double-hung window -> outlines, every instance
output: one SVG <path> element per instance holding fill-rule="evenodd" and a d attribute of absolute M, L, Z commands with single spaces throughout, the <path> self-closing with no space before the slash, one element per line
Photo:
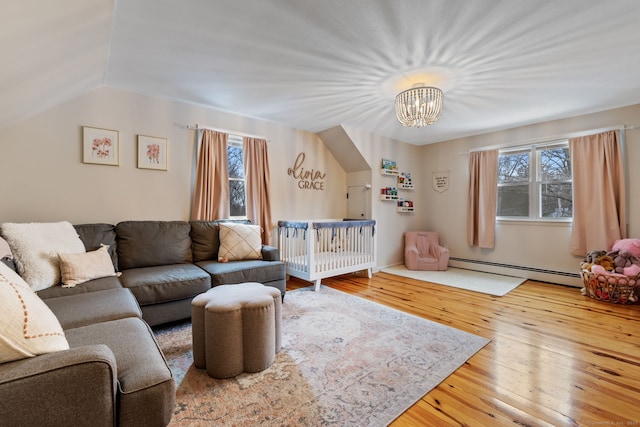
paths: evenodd
<path fill-rule="evenodd" d="M 232 217 L 246 218 L 246 199 L 244 167 L 243 158 L 243 141 L 241 136 L 235 135 L 229 135 L 228 139 L 227 150 L 228 171 L 229 183 L 230 215 Z"/>
<path fill-rule="evenodd" d="M 568 141 L 564 140 L 545 144 L 500 150 L 498 168 L 497 217 L 503 219 L 526 219 L 533 220 L 570 219 L 572 215 L 572 169 Z"/>

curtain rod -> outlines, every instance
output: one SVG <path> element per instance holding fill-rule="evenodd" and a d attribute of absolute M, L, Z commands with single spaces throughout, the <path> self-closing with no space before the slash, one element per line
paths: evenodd
<path fill-rule="evenodd" d="M 614 130 L 631 130 L 640 129 L 640 126 L 636 125 L 632 126 L 619 125 L 607 127 L 573 132 L 547 137 L 521 141 L 516 143 L 508 143 L 482 147 L 472 149 L 467 152 L 459 153 L 460 156 L 467 155 L 472 152 L 506 148 L 513 148 L 526 145 L 548 142 L 563 139 L 573 138 L 593 134 Z"/>
<path fill-rule="evenodd" d="M 234 131 L 206 126 L 200 126 L 196 122 L 195 126 L 187 125 L 187 129 L 193 129 L 197 130 L 206 129 L 224 133 L 245 137 L 251 138 L 264 139 L 268 142 L 271 142 L 262 136 L 249 134 L 241 132 Z"/>

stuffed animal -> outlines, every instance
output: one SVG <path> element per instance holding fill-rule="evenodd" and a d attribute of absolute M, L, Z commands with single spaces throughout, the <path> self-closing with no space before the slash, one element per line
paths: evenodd
<path fill-rule="evenodd" d="M 640 266 L 636 265 L 637 264 L 633 264 L 630 266 L 626 267 L 623 269 L 623 273 L 625 276 L 634 277 L 640 275 Z"/>
<path fill-rule="evenodd" d="M 603 267 L 605 271 L 609 272 L 613 272 L 615 270 L 615 266 L 614 261 L 612 257 L 607 255 L 601 255 L 595 259 L 594 265 L 592 267 L 592 271 L 594 271 L 593 268 L 597 265 Z"/>
<path fill-rule="evenodd" d="M 630 251 L 623 250 L 609 252 L 607 255 L 611 256 L 614 260 L 615 269 L 615 273 L 626 274 L 624 271 L 634 265 L 640 267 L 640 259 L 634 256 Z M 631 269 L 633 270 L 628 271 L 635 271 L 635 269 Z"/>
<path fill-rule="evenodd" d="M 593 263 L 589 263 L 589 262 L 584 261 L 580 263 L 580 267 L 582 270 L 591 271 L 591 269 L 593 265 Z"/>
<path fill-rule="evenodd" d="M 607 252 L 603 250 L 592 250 L 587 253 L 584 262 L 592 264 L 596 263 L 596 259 L 599 257 L 607 254 Z"/>
<path fill-rule="evenodd" d="M 616 240 L 613 245 L 611 251 L 625 251 L 629 252 L 634 256 L 640 260 L 640 239 L 630 238 L 626 239 Z"/>

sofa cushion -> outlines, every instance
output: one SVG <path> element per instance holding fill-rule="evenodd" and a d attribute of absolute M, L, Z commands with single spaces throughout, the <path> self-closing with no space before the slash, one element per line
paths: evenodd
<path fill-rule="evenodd" d="M 107 246 L 101 246 L 99 249 L 80 254 L 68 254 L 60 253 L 59 257 L 61 276 L 63 287 L 72 287 L 94 279 L 112 276 L 117 276 L 113 264 L 109 255 Z"/>
<path fill-rule="evenodd" d="M 219 230 L 220 247 L 218 253 L 218 261 L 226 262 L 227 261 L 262 259 L 261 249 L 262 247 L 260 226 L 247 224 L 225 223 L 218 224 Z"/>
<path fill-rule="evenodd" d="M 109 289 L 120 289 L 123 287 L 117 277 L 106 277 L 104 278 L 95 279 L 84 283 L 79 286 L 71 287 L 54 286 L 37 292 L 38 295 L 43 299 L 72 295 L 88 293 Z"/>
<path fill-rule="evenodd" d="M 161 266 L 130 269 L 123 271 L 120 280 L 123 286 L 131 290 L 141 306 L 191 298 L 211 288 L 211 278 L 205 271 L 192 264 L 175 264 Z"/>
<path fill-rule="evenodd" d="M 53 312 L 65 330 L 95 323 L 131 317 L 141 317 L 142 313 L 135 298 L 130 290 L 121 288 L 86 293 L 46 299 L 45 303 Z"/>
<path fill-rule="evenodd" d="M 190 221 L 191 229 L 190 234 L 192 241 L 192 250 L 193 262 L 197 262 L 207 260 L 217 260 L 218 256 L 219 242 L 219 231 L 216 221 L 194 220 Z"/>
<path fill-rule="evenodd" d="M 224 263 L 213 261 L 202 261 L 195 264 L 211 275 L 211 287 L 223 284 L 236 284 L 246 282 L 255 282 L 264 283 L 276 280 L 285 280 L 286 270 L 284 263 L 279 261 L 246 260 L 248 261 L 232 261 Z"/>
<path fill-rule="evenodd" d="M 208 260 L 218 260 L 218 252 L 220 244 L 218 224 L 223 223 L 252 224 L 248 219 L 222 219 L 212 221 L 206 220 L 194 220 L 190 221 L 191 228 L 192 250 L 193 259 L 192 262 L 196 262 Z"/>
<path fill-rule="evenodd" d="M 115 226 L 111 224 L 99 223 L 92 224 L 84 224 L 74 225 L 74 227 L 78 233 L 79 237 L 83 241 L 86 251 L 92 251 L 97 249 L 104 245 L 108 246 L 108 251 L 113 263 L 115 269 L 118 270 L 117 249 Z"/>
<path fill-rule="evenodd" d="M 3 223 L 2 228 L 2 234 L 11 247 L 18 272 L 29 285 L 36 291 L 60 284 L 60 274 L 58 253 L 85 253 L 85 247 L 73 226 L 68 221 L 51 223 Z"/>
<path fill-rule="evenodd" d="M 0 262 L 0 324 L 0 363 L 12 361 L 47 353 L 65 350 L 69 348 L 63 329 L 55 315 L 18 274 Z"/>
<path fill-rule="evenodd" d="M 119 420 L 118 425 L 167 425 L 171 418 L 175 397 L 175 386 L 173 376 L 151 331 L 143 320 L 136 318 L 128 318 L 98 323 L 68 330 L 67 335 L 71 348 L 85 345 L 104 344 L 110 348 L 116 358 L 119 395 L 117 412 Z"/>
<path fill-rule="evenodd" d="M 190 224 L 184 221 L 127 221 L 116 224 L 117 243 L 118 265 L 120 270 L 175 264 L 190 263 L 192 259 L 191 251 Z"/>

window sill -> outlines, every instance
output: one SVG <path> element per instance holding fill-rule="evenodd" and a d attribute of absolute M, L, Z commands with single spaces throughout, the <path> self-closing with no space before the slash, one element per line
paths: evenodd
<path fill-rule="evenodd" d="M 524 219 L 510 218 L 497 218 L 496 221 L 497 224 L 513 225 L 530 225 L 541 226 L 564 227 L 570 227 L 572 224 L 572 218 L 560 219 L 532 219 L 528 218 Z"/>

